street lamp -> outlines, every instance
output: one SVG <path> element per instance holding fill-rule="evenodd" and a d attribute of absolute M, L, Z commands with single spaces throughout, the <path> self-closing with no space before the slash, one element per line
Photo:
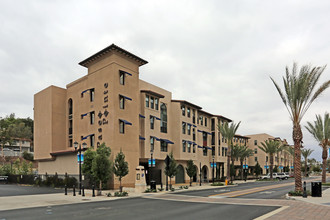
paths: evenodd
<path fill-rule="evenodd" d="M 212 155 L 213 162 L 212 165 L 212 181 L 214 184 L 214 158 L 215 160 L 214 155 Z"/>
<path fill-rule="evenodd" d="M 81 159 L 81 144 L 77 144 L 79 143 L 78 142 L 74 142 L 74 147 L 76 152 L 77 151 L 78 145 L 79 145 L 78 153 L 79 159 L 78 161 L 79 165 L 79 195 L 81 195 L 81 190 L 82 186 L 81 182 L 82 182 L 81 165 L 82 160 Z M 87 146 L 87 145 L 85 142 L 82 145 L 84 150 Z"/>

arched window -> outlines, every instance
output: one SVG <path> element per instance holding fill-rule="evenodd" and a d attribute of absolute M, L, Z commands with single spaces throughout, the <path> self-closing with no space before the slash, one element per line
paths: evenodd
<path fill-rule="evenodd" d="M 68 100 L 68 105 L 69 115 L 71 115 L 73 111 L 73 102 L 71 98 Z"/>
<path fill-rule="evenodd" d="M 167 108 L 165 104 L 163 103 L 162 103 L 160 108 L 161 112 L 161 132 L 163 133 L 167 133 Z"/>

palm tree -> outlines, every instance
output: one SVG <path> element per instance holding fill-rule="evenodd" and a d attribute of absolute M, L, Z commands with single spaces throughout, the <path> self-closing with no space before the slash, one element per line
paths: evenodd
<path fill-rule="evenodd" d="M 286 145 L 284 148 L 284 150 L 288 152 L 293 158 L 294 159 L 295 154 L 294 150 L 295 149 L 290 146 L 290 145 Z M 291 172 L 291 167 L 290 170 Z M 289 165 L 290 167 L 290 164 Z"/>
<path fill-rule="evenodd" d="M 235 145 L 233 145 L 231 151 L 231 163 L 233 167 L 236 159 L 237 161 L 241 156 L 243 150 L 243 146 L 241 146 L 237 144 Z M 236 173 L 236 169 L 234 168 L 235 173 Z M 230 174 L 233 175 L 233 174 L 234 173 Z"/>
<path fill-rule="evenodd" d="M 306 65 L 302 66 L 299 72 L 299 74 L 297 77 L 297 64 L 294 62 L 291 74 L 288 67 L 286 67 L 286 77 L 283 77 L 283 81 L 284 85 L 285 93 L 283 93 L 278 84 L 277 84 L 272 77 L 271 79 L 288 111 L 293 124 L 293 137 L 295 153 L 294 161 L 295 181 L 295 191 L 302 191 L 301 172 L 301 150 L 300 150 L 303 137 L 301 128 L 300 123 L 304 115 L 314 100 L 318 98 L 320 94 L 330 86 L 330 80 L 324 83 L 313 93 L 315 87 L 318 81 L 326 66 L 320 67 L 311 67 L 310 65 Z"/>
<path fill-rule="evenodd" d="M 305 169 L 304 176 L 307 177 L 307 159 L 311 154 L 313 151 L 314 150 L 308 149 L 302 149 L 301 151 L 302 157 L 303 155 L 305 162 L 304 160 L 305 165 Z"/>
<path fill-rule="evenodd" d="M 281 151 L 284 147 L 284 145 L 282 145 L 280 141 L 274 140 L 267 140 L 262 143 L 261 142 L 262 146 L 258 146 L 258 148 L 265 152 L 265 153 L 269 155 L 270 165 L 270 178 L 273 179 L 273 169 L 274 159 L 274 155 Z"/>
<path fill-rule="evenodd" d="M 241 178 L 243 181 L 243 163 L 244 159 L 248 157 L 253 155 L 253 150 L 248 148 L 247 146 L 241 146 L 240 157 L 241 173 Z"/>
<path fill-rule="evenodd" d="M 322 117 L 320 115 L 316 115 L 316 121 L 314 121 L 314 125 L 308 121 L 307 124 L 309 126 L 305 126 L 305 127 L 314 137 L 319 143 L 323 150 L 322 155 L 323 162 L 322 167 L 322 183 L 326 183 L 326 169 L 328 153 L 327 152 L 327 146 L 330 146 L 330 122 L 329 113 L 325 113 L 324 117 L 324 121 L 322 121 Z"/>
<path fill-rule="evenodd" d="M 229 126 L 228 122 L 224 122 L 222 125 L 218 124 L 218 129 L 222 136 L 226 139 L 228 144 L 227 159 L 227 174 L 226 178 L 228 182 L 230 179 L 230 165 L 231 155 L 232 141 L 238 128 L 240 124 L 240 122 L 237 124 L 236 125 L 233 121 Z"/>

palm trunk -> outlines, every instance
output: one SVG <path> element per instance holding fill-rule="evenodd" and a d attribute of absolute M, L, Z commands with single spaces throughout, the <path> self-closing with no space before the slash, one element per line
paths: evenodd
<path fill-rule="evenodd" d="M 228 144 L 227 159 L 227 174 L 226 178 L 228 182 L 229 182 L 231 178 L 229 177 L 231 176 L 230 173 L 230 169 L 231 153 L 231 149 L 230 142 L 232 141 L 228 140 Z"/>
<path fill-rule="evenodd" d="M 307 158 L 305 158 L 305 167 L 304 176 L 307 177 Z"/>
<path fill-rule="evenodd" d="M 270 156 L 270 179 L 273 180 L 273 165 L 274 161 L 273 154 L 268 155 Z"/>
<path fill-rule="evenodd" d="M 294 158 L 294 169 L 295 185 L 295 189 L 296 193 L 298 191 L 302 192 L 302 188 L 301 169 L 301 145 L 302 137 L 303 137 L 301 129 L 300 124 L 295 124 L 293 128 L 293 132 L 294 150 L 295 155 Z"/>
<path fill-rule="evenodd" d="M 326 183 L 326 176 L 327 160 L 328 155 L 327 151 L 327 147 L 325 146 L 323 146 L 322 159 L 323 159 L 322 170 L 322 183 Z"/>
<path fill-rule="evenodd" d="M 241 180 L 243 180 L 243 160 L 240 160 L 241 166 Z"/>

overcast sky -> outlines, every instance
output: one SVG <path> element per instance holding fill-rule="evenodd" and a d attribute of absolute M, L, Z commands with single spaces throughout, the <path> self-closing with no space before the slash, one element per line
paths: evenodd
<path fill-rule="evenodd" d="M 219 114 L 241 123 L 238 133 L 242 135 L 265 133 L 286 139 L 292 144 L 292 125 L 287 111 L 269 77 L 271 76 L 283 87 L 281 78 L 285 73 L 285 66 L 291 66 L 294 61 L 300 65 L 309 64 L 319 67 L 330 63 L 330 1 L 325 0 L 313 1 L 298 0 L 294 1 L 235 0 L 231 1 L 220 0 L 186 1 L 171 0 L 129 1 L 124 0 L 116 1 L 69 1 L 35 1 L 31 0 L 11 1 L 0 0 L 0 72 L 1 76 L 0 99 L 0 116 L 4 117 L 13 112 L 19 117 L 33 117 L 33 95 L 52 84 L 63 88 L 70 82 L 87 74 L 87 69 L 78 65 L 79 62 L 113 43 L 150 62 L 140 68 L 140 78 L 172 92 L 174 99 L 183 99 L 198 105 L 212 114 Z M 313 104 L 303 119 L 302 124 L 315 120 L 315 114 L 323 114 L 330 109 L 330 88 Z M 304 147 L 314 149 L 312 156 L 320 161 L 321 149 L 304 127 Z M 330 66 L 328 66 L 322 76 L 320 82 L 330 79 Z"/>

